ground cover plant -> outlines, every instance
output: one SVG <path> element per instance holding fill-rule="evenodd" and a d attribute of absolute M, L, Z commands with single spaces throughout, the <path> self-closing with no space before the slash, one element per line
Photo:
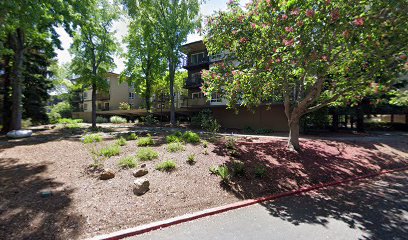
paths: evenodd
<path fill-rule="evenodd" d="M 119 155 L 121 150 L 120 146 L 116 144 L 112 144 L 114 145 L 111 145 L 104 147 L 99 150 L 99 155 L 106 157 L 109 157 L 107 158 L 114 156 Z"/>
<path fill-rule="evenodd" d="M 125 146 L 127 144 L 127 140 L 123 137 L 120 137 L 120 138 L 116 140 L 116 144 L 120 146 Z"/>
<path fill-rule="evenodd" d="M 168 152 L 178 152 L 183 151 L 185 150 L 185 146 L 181 143 L 179 142 L 172 142 L 168 144 L 167 147 Z"/>
<path fill-rule="evenodd" d="M 139 150 L 136 155 L 139 160 L 144 161 L 149 161 L 155 159 L 157 159 L 159 155 L 159 153 L 151 148 L 143 148 Z"/>
<path fill-rule="evenodd" d="M 104 139 L 103 138 L 101 134 L 88 134 L 83 137 L 83 143 L 88 144 L 93 143 L 100 142 Z"/>
<path fill-rule="evenodd" d="M 110 118 L 110 122 L 115 124 L 126 123 L 127 123 L 127 120 L 125 118 L 118 116 L 113 116 L 111 117 Z"/>
<path fill-rule="evenodd" d="M 138 139 L 137 145 L 140 146 L 150 146 L 154 145 L 154 141 L 152 137 L 149 135 L 146 137 L 142 137 Z"/>
<path fill-rule="evenodd" d="M 164 161 L 160 163 L 156 166 L 156 170 L 162 171 L 166 171 L 169 172 L 175 169 L 176 167 L 176 163 L 172 160 L 168 160 Z"/>
<path fill-rule="evenodd" d="M 135 156 L 125 156 L 127 157 L 122 157 L 119 161 L 118 165 L 122 168 L 126 169 L 135 168 L 137 165 L 137 160 Z"/>
<path fill-rule="evenodd" d="M 200 142 L 200 136 L 198 134 L 191 131 L 186 131 L 182 136 L 183 140 L 187 143 L 189 143 L 196 144 Z"/>

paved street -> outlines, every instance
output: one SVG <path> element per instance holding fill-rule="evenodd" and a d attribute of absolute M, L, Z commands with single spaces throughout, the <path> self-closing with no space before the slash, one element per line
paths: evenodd
<path fill-rule="evenodd" d="M 288 197 L 262 204 L 255 205 L 204 218 L 148 233 L 128 239 L 137 240 L 156 240 L 175 239 L 180 240 L 189 239 L 236 240 L 291 239 L 402 239 L 408 239 L 408 171 L 405 171 L 368 180 L 355 184 L 336 187 L 299 196 Z"/>

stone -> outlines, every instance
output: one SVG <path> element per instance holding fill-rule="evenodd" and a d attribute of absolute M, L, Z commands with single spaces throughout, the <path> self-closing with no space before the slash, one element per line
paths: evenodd
<path fill-rule="evenodd" d="M 146 167 L 146 164 L 144 163 L 139 167 L 144 168 Z"/>
<path fill-rule="evenodd" d="M 15 130 L 11 131 L 7 133 L 7 137 L 12 138 L 16 138 L 14 139 L 21 138 L 30 137 L 32 135 L 32 131 L 30 130 Z"/>
<path fill-rule="evenodd" d="M 145 178 L 140 178 L 134 181 L 134 186 L 133 191 L 135 195 L 140 196 L 144 194 L 148 191 L 149 191 L 150 182 Z"/>
<path fill-rule="evenodd" d="M 142 169 L 135 170 L 133 173 L 133 176 L 136 177 L 141 177 L 147 174 L 148 174 L 148 170 L 144 168 L 140 168 Z"/>
<path fill-rule="evenodd" d="M 113 170 L 109 169 L 104 169 L 104 170 L 100 175 L 99 179 L 102 180 L 106 180 L 111 179 L 115 177 L 115 174 Z"/>

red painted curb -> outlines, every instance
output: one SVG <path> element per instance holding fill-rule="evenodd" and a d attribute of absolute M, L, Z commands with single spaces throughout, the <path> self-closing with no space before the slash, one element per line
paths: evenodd
<path fill-rule="evenodd" d="M 295 195 L 306 192 L 327 187 L 332 186 L 338 185 L 362 179 L 367 178 L 375 177 L 381 175 L 396 172 L 408 170 L 408 166 L 405 167 L 389 170 L 380 171 L 380 172 L 363 175 L 332 182 L 320 184 L 291 191 L 258 198 L 245 200 L 238 202 L 226 205 L 219 207 L 209 209 L 198 212 L 177 217 L 149 224 L 127 229 L 112 233 L 93 237 L 92 240 L 115 240 L 133 236 L 138 235 L 162 228 L 163 228 L 182 223 L 209 216 L 235 209 L 236 209 L 263 202 L 288 196 Z"/>

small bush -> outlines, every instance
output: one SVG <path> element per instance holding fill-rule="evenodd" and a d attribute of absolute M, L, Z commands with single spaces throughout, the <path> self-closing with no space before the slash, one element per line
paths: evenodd
<path fill-rule="evenodd" d="M 154 125 L 158 124 L 159 121 L 155 119 L 153 115 L 151 114 L 148 115 L 144 117 L 144 121 L 146 125 Z"/>
<path fill-rule="evenodd" d="M 131 109 L 131 105 L 129 103 L 125 102 L 120 102 L 119 105 L 119 109 L 122 110 L 130 110 Z"/>
<path fill-rule="evenodd" d="M 226 139 L 225 146 L 226 148 L 230 150 L 235 150 L 236 148 L 236 142 L 234 138 L 233 137 L 229 137 Z"/>
<path fill-rule="evenodd" d="M 133 168 L 137 166 L 137 164 L 136 160 L 134 156 L 128 156 L 121 158 L 119 162 L 119 166 L 122 168 Z"/>
<path fill-rule="evenodd" d="M 137 155 L 136 155 L 139 160 L 144 161 L 149 161 L 155 159 L 157 159 L 159 155 L 158 152 L 157 152 L 150 148 L 143 148 L 138 151 Z"/>
<path fill-rule="evenodd" d="M 209 169 L 210 173 L 216 175 L 217 175 L 218 171 L 218 167 L 216 166 L 211 166 Z"/>
<path fill-rule="evenodd" d="M 120 137 L 120 138 L 116 140 L 116 144 L 120 146 L 125 146 L 127 143 L 126 139 L 124 137 Z"/>
<path fill-rule="evenodd" d="M 116 145 L 111 145 L 103 148 L 99 151 L 99 155 L 106 157 L 110 157 L 115 156 L 120 154 L 120 146 Z"/>
<path fill-rule="evenodd" d="M 174 135 L 169 135 L 167 136 L 166 137 L 166 142 L 169 143 L 181 142 L 183 140 L 179 139 L 181 138 Z"/>
<path fill-rule="evenodd" d="M 195 144 L 200 142 L 200 138 L 198 134 L 190 131 L 188 131 L 183 134 L 183 138 L 185 142 Z"/>
<path fill-rule="evenodd" d="M 126 136 L 127 140 L 137 140 L 138 139 L 138 135 L 137 137 L 136 133 L 131 133 Z"/>
<path fill-rule="evenodd" d="M 228 182 L 230 178 L 230 175 L 228 167 L 224 165 L 223 165 L 216 167 L 214 166 L 210 167 L 209 172 L 210 170 L 211 174 L 214 174 L 219 176 L 223 182 Z"/>
<path fill-rule="evenodd" d="M 70 124 L 81 123 L 84 121 L 81 119 L 74 119 L 66 118 L 62 118 L 58 120 L 58 123 L 61 124 Z"/>
<path fill-rule="evenodd" d="M 100 123 L 98 124 L 103 123 L 108 123 L 109 122 L 107 118 L 99 116 L 97 116 L 96 119 L 96 123 Z"/>
<path fill-rule="evenodd" d="M 195 154 L 191 154 L 188 156 L 187 163 L 190 163 L 188 164 L 192 165 L 196 163 L 195 157 Z"/>
<path fill-rule="evenodd" d="M 193 126 L 199 126 L 203 129 L 212 133 L 214 133 L 218 132 L 220 128 L 220 124 L 217 121 L 213 116 L 211 111 L 212 110 L 206 109 L 202 111 L 196 116 L 192 117 L 191 122 Z"/>
<path fill-rule="evenodd" d="M 175 169 L 176 168 L 176 164 L 175 162 L 171 160 L 166 160 L 168 161 L 165 161 L 161 163 L 156 166 L 156 170 L 163 171 L 171 171 Z"/>
<path fill-rule="evenodd" d="M 101 135 L 99 134 L 88 134 L 90 135 L 85 135 L 83 141 L 86 144 L 97 142 L 101 142 L 103 139 Z"/>
<path fill-rule="evenodd" d="M 179 138 L 181 138 L 183 136 L 182 132 L 178 131 L 173 134 L 173 135 Z"/>
<path fill-rule="evenodd" d="M 127 123 L 127 120 L 126 119 L 119 116 L 113 116 L 111 117 L 110 118 L 110 122 L 115 124 L 126 123 Z"/>
<path fill-rule="evenodd" d="M 184 145 L 182 143 L 178 142 L 172 142 L 174 143 L 169 143 L 167 147 L 167 151 L 170 152 L 175 152 L 184 151 L 185 149 Z"/>
<path fill-rule="evenodd" d="M 137 143 L 138 146 L 150 146 L 154 145 L 154 141 L 151 136 L 149 136 L 140 138 L 139 139 Z"/>
<path fill-rule="evenodd" d="M 266 176 L 267 171 L 265 167 L 266 166 L 259 165 L 261 166 L 256 166 L 255 169 L 255 177 L 260 178 L 262 178 Z"/>
<path fill-rule="evenodd" d="M 208 141 L 204 141 L 206 140 L 202 141 L 203 146 L 204 148 L 208 148 Z"/>
<path fill-rule="evenodd" d="M 239 176 L 244 175 L 245 171 L 245 167 L 243 162 L 239 161 L 233 161 L 232 164 L 233 169 L 233 173 L 237 176 Z"/>

